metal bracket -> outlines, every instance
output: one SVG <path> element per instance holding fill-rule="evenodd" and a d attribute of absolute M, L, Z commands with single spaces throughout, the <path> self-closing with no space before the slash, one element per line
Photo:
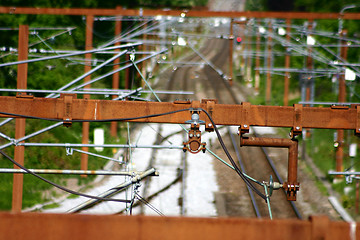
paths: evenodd
<path fill-rule="evenodd" d="M 69 155 L 67 156 L 72 155 L 73 155 L 73 148 L 70 147 L 70 144 L 66 143 L 65 146 L 66 144 L 66 155 Z"/>
<path fill-rule="evenodd" d="M 16 94 L 16 98 L 23 98 L 32 99 L 35 97 L 33 95 L 29 95 L 23 92 L 19 92 Z"/>
<path fill-rule="evenodd" d="M 300 187 L 300 183 L 299 182 L 295 183 L 289 182 L 284 182 L 283 185 L 283 187 L 287 194 L 287 200 L 290 201 L 296 201 L 296 194 Z"/>
<path fill-rule="evenodd" d="M 219 103 L 217 99 L 202 99 L 201 102 L 206 104 L 206 110 L 210 115 L 212 117 L 214 109 L 215 104 Z M 210 120 L 207 118 L 206 117 L 205 124 L 205 131 L 209 132 L 213 132 L 214 131 L 214 127 Z"/>
<path fill-rule="evenodd" d="M 355 135 L 360 136 L 360 105 L 357 105 L 356 108 L 356 122 Z"/>
<path fill-rule="evenodd" d="M 191 124 L 191 128 L 189 132 L 188 131 L 188 136 L 189 140 L 187 142 L 183 142 L 183 150 L 184 152 L 189 151 L 189 152 L 194 154 L 199 152 L 202 151 L 205 153 L 206 149 L 206 143 L 202 143 L 201 140 L 201 132 L 199 129 L 199 124 Z"/>
<path fill-rule="evenodd" d="M 251 104 L 248 102 L 243 102 L 241 103 L 242 107 L 241 120 L 241 124 L 239 128 L 239 134 L 242 135 L 246 133 L 249 133 L 250 128 L 249 119 Z"/>
<path fill-rule="evenodd" d="M 72 105 L 73 99 L 77 97 L 77 95 L 75 94 L 60 94 L 60 99 L 63 99 L 64 105 L 63 122 L 63 126 L 67 127 L 71 127 L 72 123 Z"/>
<path fill-rule="evenodd" d="M 290 133 L 290 137 L 293 138 L 298 135 L 301 135 L 302 131 L 302 115 L 303 105 L 301 104 L 294 104 L 294 113 L 293 126 Z"/>

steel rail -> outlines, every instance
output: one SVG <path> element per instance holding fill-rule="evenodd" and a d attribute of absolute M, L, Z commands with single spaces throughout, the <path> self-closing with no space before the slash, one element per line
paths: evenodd
<path fill-rule="evenodd" d="M 246 174 L 246 170 L 240 154 L 239 148 L 237 142 L 236 144 L 236 140 L 231 132 L 229 127 L 227 127 L 227 130 L 230 136 L 232 144 L 236 154 L 240 167 L 241 171 Z M 246 185 L 249 193 L 254 210 L 257 217 L 257 218 L 261 218 L 261 214 L 259 210 L 259 208 L 256 202 L 254 194 L 251 188 L 247 185 Z"/>
<path fill-rule="evenodd" d="M 280 184 L 284 183 L 284 182 L 279 173 L 274 163 L 268 153 L 266 148 L 262 146 L 261 147 L 261 148 L 266 157 L 267 161 L 272 169 L 276 177 L 280 183 Z M 297 208 L 294 202 L 295 201 L 288 201 L 290 204 L 293 210 L 297 217 L 297 218 L 302 219 L 301 213 L 300 212 Z M 285 195 L 286 196 L 287 194 L 283 187 L 283 191 L 282 191 Z M 257 138 L 258 136 L 254 129 L 254 134 Z"/>

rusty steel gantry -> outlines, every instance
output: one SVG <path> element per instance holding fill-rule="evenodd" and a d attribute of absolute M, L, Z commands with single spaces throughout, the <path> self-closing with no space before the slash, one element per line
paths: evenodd
<path fill-rule="evenodd" d="M 87 122 L 92 121 L 121 121 L 183 124 L 190 119 L 194 110 L 199 113 L 200 120 L 204 121 L 207 132 L 214 129 L 213 122 L 217 125 L 232 125 L 239 126 L 239 133 L 241 138 L 242 145 L 285 147 L 289 149 L 288 170 L 288 181 L 282 185 L 287 192 L 287 200 L 296 200 L 296 193 L 299 189 L 299 183 L 297 177 L 297 142 L 295 136 L 301 134 L 302 130 L 310 128 L 354 130 L 356 134 L 360 134 L 360 105 L 353 105 L 349 107 L 340 106 L 324 107 L 304 107 L 298 103 L 293 106 L 265 106 L 255 105 L 245 102 L 240 105 L 218 104 L 216 100 L 188 101 L 159 102 L 117 101 L 105 100 L 77 99 L 75 94 L 64 94 L 59 99 L 39 98 L 28 95 L 19 95 L 15 97 L 0 97 L 0 117 L 8 117 L 21 118 L 28 117 L 56 121 L 63 121 L 65 126 L 70 126 L 73 121 Z M 277 139 L 247 138 L 242 135 L 250 130 L 250 126 L 262 126 L 291 128 L 292 139 Z M 192 150 L 196 152 L 201 145 L 200 141 Z M 212 120 L 204 114 L 204 110 L 209 113 Z"/>
<path fill-rule="evenodd" d="M 359 106 L 354 105 L 350 107 L 336 106 L 329 108 L 302 107 L 302 105 L 294 105 L 293 107 L 257 106 L 246 103 L 239 105 L 228 105 L 218 104 L 214 101 L 193 102 L 181 101 L 170 103 L 123 102 L 92 100 L 88 98 L 78 99 L 73 95 L 64 95 L 59 99 L 50 99 L 34 98 L 25 94 L 21 94 L 16 97 L 0 97 L 0 111 L 6 113 L 56 119 L 61 120 L 69 124 L 74 120 L 93 120 L 125 118 L 155 114 L 189 108 L 204 108 L 210 113 L 216 124 L 223 125 L 240 125 L 240 135 L 248 131 L 250 126 L 292 127 L 293 136 L 300 134 L 303 128 L 323 128 L 344 130 L 349 129 L 355 130 L 356 135 L 360 133 L 360 120 Z M 339 19 L 339 13 L 269 12 L 231 12 L 209 11 L 179 10 L 172 10 L 124 9 L 120 7 L 113 9 L 71 9 L 49 8 L 0 7 L 0 14 L 38 14 L 61 15 L 86 15 L 88 25 L 92 26 L 92 22 L 95 15 L 110 16 L 153 16 L 157 15 L 176 16 L 184 14 L 188 17 L 221 17 L 236 18 L 240 17 L 255 18 L 277 18 L 286 19 L 288 27 L 291 19 Z M 132 121 L 150 122 L 183 123 L 190 118 L 190 113 L 180 112 L 171 115 L 161 116 Z M 289 152 L 289 167 L 288 186 L 298 186 L 296 171 L 297 171 L 297 154 L 296 160 L 291 160 Z M 346 13 L 340 16 L 344 19 L 360 19 L 360 14 L 354 13 Z M 86 45 L 89 50 L 92 46 L 92 33 L 90 29 L 86 34 Z M 295 200 L 297 188 L 289 187 L 288 200 Z M 21 64 L 18 71 L 23 73 L 20 78 L 26 79 L 26 64 Z M 258 139 L 248 139 L 242 138 L 243 145 L 255 144 Z M 200 113 L 201 119 L 205 120 L 207 128 L 211 130 L 209 119 Z M 21 127 L 16 138 L 21 138 L 24 134 Z M 24 43 L 19 43 L 19 47 L 26 48 Z M 20 150 L 23 155 L 23 146 L 17 146 Z M 26 89 L 26 85 L 17 88 Z M 85 160 L 83 168 L 87 168 Z M 6 117 L 10 116 L 5 114 L 0 117 Z M 9 115 L 17 118 L 22 116 Z M 87 60 L 92 55 L 86 55 Z M 86 67 L 85 72 L 90 70 Z M 26 30 L 22 30 L 24 35 Z M 118 25 L 117 29 L 122 27 Z"/>

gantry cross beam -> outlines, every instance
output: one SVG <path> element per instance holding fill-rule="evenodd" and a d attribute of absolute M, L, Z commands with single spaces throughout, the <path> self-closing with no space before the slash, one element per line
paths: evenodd
<path fill-rule="evenodd" d="M 360 20 L 360 13 L 342 13 L 341 15 L 338 13 L 321 13 L 299 12 L 262 12 L 240 11 L 222 11 L 190 10 L 185 10 L 143 9 L 124 9 L 120 7 L 113 9 L 105 9 L 67 8 L 42 8 L 20 7 L 0 7 L 0 14 L 37 14 L 60 15 L 81 15 L 114 16 L 140 16 L 138 17 L 164 15 L 169 16 L 180 16 L 183 14 L 188 17 L 219 17 L 238 18 L 242 17 L 253 18 L 269 18 L 292 19 L 307 19 L 311 20 L 316 19 L 337 19 L 341 16 L 342 19 Z"/>
<path fill-rule="evenodd" d="M 214 129 L 213 124 L 220 125 L 232 125 L 239 126 L 240 137 L 244 145 L 270 146 L 275 145 L 279 147 L 292 146 L 289 151 L 288 181 L 282 185 L 288 194 L 288 200 L 296 200 L 296 193 L 299 189 L 299 183 L 297 179 L 297 141 L 289 139 L 271 139 L 266 144 L 264 139 L 259 139 L 260 143 L 241 138 L 243 134 L 249 131 L 250 126 L 288 127 L 292 129 L 291 133 L 292 137 L 301 133 L 303 128 L 342 129 L 355 130 L 355 134 L 360 134 L 360 105 L 323 107 L 304 107 L 298 103 L 293 106 L 265 106 L 255 105 L 245 102 L 239 105 L 218 104 L 216 100 L 210 99 L 199 101 L 150 102 L 77 99 L 75 94 L 63 94 L 59 99 L 47 98 L 38 98 L 27 95 L 19 95 L 15 97 L 0 96 L 0 117 L 31 118 L 36 118 L 55 121 L 63 121 L 65 126 L 69 126 L 75 121 L 124 121 L 154 123 L 165 123 L 182 124 L 192 122 L 192 128 L 199 123 L 205 124 L 205 129 L 209 131 Z M 199 118 L 195 124 L 192 116 L 196 112 Z M 196 147 L 193 152 L 199 152 Z M 205 110 L 210 115 L 206 116 Z M 276 144 L 278 140 L 282 144 Z M 287 145 L 282 143 L 286 141 Z"/>
<path fill-rule="evenodd" d="M 243 129 L 247 129 L 251 126 L 285 127 L 292 128 L 297 132 L 301 132 L 302 128 L 338 129 L 351 130 L 355 130 L 356 133 L 360 133 L 360 105 L 323 107 L 304 107 L 298 103 L 293 106 L 274 106 L 252 105 L 249 103 L 242 103 L 241 105 L 225 104 L 219 104 L 212 100 L 192 101 L 156 102 L 124 101 L 101 100 L 85 99 L 77 99 L 75 94 L 67 94 L 58 99 L 46 98 L 40 98 L 26 95 L 16 97 L 0 96 L 0 117 L 21 117 L 16 115 L 22 115 L 40 118 L 57 119 L 71 122 L 71 120 L 101 120 L 131 118 L 164 113 L 192 108 L 194 109 L 201 108 L 208 111 L 217 125 L 232 125 L 239 126 Z M 154 117 L 132 120 L 132 122 L 148 122 L 181 124 L 191 119 L 191 115 L 190 111 L 177 112 L 177 113 Z M 210 123 L 208 119 L 203 112 L 200 112 L 200 120 Z"/>

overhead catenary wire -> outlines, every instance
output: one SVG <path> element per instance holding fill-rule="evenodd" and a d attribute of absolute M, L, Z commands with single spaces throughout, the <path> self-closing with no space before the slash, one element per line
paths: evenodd
<path fill-rule="evenodd" d="M 210 115 L 206 110 L 202 109 L 199 109 L 205 113 L 213 125 L 216 134 L 220 144 L 235 170 L 245 183 L 256 193 L 267 202 L 267 200 L 266 196 L 257 189 L 244 174 L 239 168 L 236 164 L 228 150 L 226 146 L 216 125 L 214 121 Z"/>
<path fill-rule="evenodd" d="M 126 203 L 124 202 L 129 202 L 129 200 L 119 199 L 114 199 L 99 197 L 91 195 L 78 192 L 67 188 L 57 184 L 33 172 L 28 169 L 17 162 L 0 149 L 0 154 L 2 155 L 15 165 L 29 174 L 30 174 L 47 183 L 53 186 L 71 194 L 72 194 L 88 198 L 93 199 L 104 201 L 108 201 L 121 202 Z"/>
<path fill-rule="evenodd" d="M 145 199 L 142 197 L 137 193 L 135 193 L 135 195 L 139 201 L 141 201 L 143 203 L 159 215 L 161 216 L 165 216 L 162 212 L 152 205 Z"/>
<path fill-rule="evenodd" d="M 124 121 L 129 121 L 142 119 L 146 118 L 150 118 L 162 116 L 176 113 L 191 110 L 191 108 L 185 108 L 187 109 L 182 109 L 163 113 L 153 114 L 135 117 L 123 118 L 102 119 L 94 120 L 90 119 L 86 120 L 81 120 L 77 119 L 69 120 L 69 122 L 99 122 Z M 3 112 L 0 112 L 0 114 L 16 117 L 19 117 L 31 119 L 44 120 L 50 121 L 63 122 L 63 120 L 62 119 L 48 118 L 37 117 L 28 115 L 19 114 Z"/>
<path fill-rule="evenodd" d="M 253 185 L 250 181 L 242 172 L 238 167 L 228 151 L 223 141 L 220 133 L 215 123 L 212 118 L 206 110 L 202 109 L 201 109 L 207 116 L 212 123 L 214 127 L 217 137 L 224 151 L 234 168 L 234 169 L 247 185 L 256 193 L 266 201 L 266 196 L 263 194 L 256 188 Z M 128 121 L 141 119 L 162 116 L 172 114 L 180 112 L 194 110 L 191 108 L 187 108 L 185 109 L 181 109 L 179 110 L 162 113 L 148 115 L 128 118 L 116 118 L 112 119 L 92 120 L 71 120 L 71 122 L 98 122 L 121 121 Z M 53 121 L 62 121 L 63 120 L 57 119 L 43 118 L 25 115 L 8 113 L 4 112 L 0 112 L 0 114 L 19 117 L 34 119 L 37 119 Z"/>

